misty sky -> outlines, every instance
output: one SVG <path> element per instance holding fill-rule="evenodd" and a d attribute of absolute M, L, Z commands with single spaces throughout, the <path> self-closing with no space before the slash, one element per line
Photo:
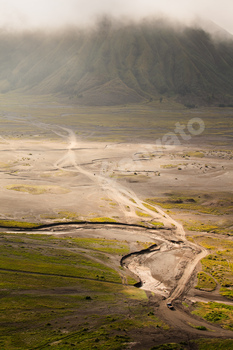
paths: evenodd
<path fill-rule="evenodd" d="M 233 0 L 0 0 L 0 27 L 17 28 L 56 27 L 60 25 L 78 25 L 89 24 L 102 14 L 110 14 L 116 17 L 130 17 L 135 19 L 142 18 L 153 15 L 164 14 L 183 20 L 187 20 L 200 17 L 210 19 L 233 34 Z"/>

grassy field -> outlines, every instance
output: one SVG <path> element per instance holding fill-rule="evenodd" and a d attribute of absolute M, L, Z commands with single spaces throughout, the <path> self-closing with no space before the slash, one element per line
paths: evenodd
<path fill-rule="evenodd" d="M 68 349 L 75 347 L 82 349 L 125 349 L 139 329 L 143 332 L 153 328 L 155 332 L 168 329 L 169 328 L 154 315 L 153 309 L 148 303 L 146 292 L 133 287 L 135 281 L 131 276 L 127 276 L 120 266 L 115 264 L 115 259 L 129 252 L 128 243 L 119 241 L 87 238 L 58 238 L 50 236 L 0 233 L 0 295 L 1 299 L 0 314 L 0 348 L 12 350 L 27 349 L 46 349 L 54 346 L 57 349 Z"/>
<path fill-rule="evenodd" d="M 207 256 L 201 261 L 203 270 L 215 279 L 219 283 L 221 287 L 220 292 L 223 295 L 228 297 L 232 299 L 233 297 L 233 242 L 225 238 L 204 237 L 200 235 L 201 236 L 194 236 L 189 238 L 190 240 L 199 244 L 210 250 L 211 254 Z"/>
<path fill-rule="evenodd" d="M 200 289 L 204 290 L 211 291 L 215 289 L 217 285 L 213 277 L 202 271 L 197 274 L 198 280 L 198 282 L 196 286 L 195 287 L 196 289 Z"/>
<path fill-rule="evenodd" d="M 224 328 L 228 329 L 233 330 L 233 306 L 222 304 L 220 303 L 211 302 L 207 303 L 198 303 L 198 305 L 195 311 L 193 311 L 193 314 L 200 316 L 209 322 L 216 324 L 219 324 Z"/>
<path fill-rule="evenodd" d="M 1 219 L 0 222 L 0 226 L 3 227 L 8 228 L 6 227 L 15 228 L 30 229 L 35 228 L 39 226 L 39 224 L 27 222 L 25 221 L 21 221 L 9 220 Z"/>

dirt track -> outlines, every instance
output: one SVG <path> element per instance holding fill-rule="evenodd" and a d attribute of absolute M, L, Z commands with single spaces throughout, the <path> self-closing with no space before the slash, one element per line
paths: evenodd
<path fill-rule="evenodd" d="M 116 201 L 119 205 L 125 216 L 134 213 L 139 208 L 148 214 L 154 216 L 154 212 L 143 205 L 143 201 L 139 199 L 137 195 L 133 191 L 126 188 L 121 185 L 116 181 L 105 177 L 102 175 L 95 175 L 86 170 L 78 164 L 78 163 L 74 149 L 80 148 L 80 146 L 73 131 L 72 130 L 63 128 L 68 134 L 67 141 L 68 139 L 68 153 L 54 165 L 63 171 L 65 169 L 61 166 L 70 162 L 74 169 L 86 176 L 90 179 L 95 182 L 96 186 L 101 186 L 104 191 L 108 193 L 109 197 Z M 189 247 L 197 254 L 195 258 L 186 260 L 186 267 L 183 272 L 182 276 L 179 280 L 177 286 L 170 296 L 169 300 L 176 300 L 183 292 L 185 287 L 197 264 L 208 252 L 203 248 L 197 247 L 193 244 L 187 241 L 185 237 L 185 232 L 182 225 L 173 219 L 157 206 L 153 208 L 157 211 L 159 218 L 156 218 L 163 222 L 165 226 L 174 225 L 173 234 L 176 239 L 185 242 L 184 246 L 180 249 L 186 249 Z M 158 293 L 162 293 L 161 289 L 166 289 L 166 286 L 161 285 L 161 281 L 156 281 L 153 277 L 150 268 L 136 264 L 132 264 L 128 267 L 140 276 L 143 282 L 142 288 Z M 163 253 L 172 251 L 172 244 L 164 239 L 165 244 L 162 248 Z M 131 209 L 128 212 L 125 208 L 126 206 Z M 162 271 L 161 276 L 165 273 Z M 173 276 L 169 276 L 170 279 Z M 165 294 L 169 294 L 167 291 Z"/>
<path fill-rule="evenodd" d="M 145 207 L 144 203 L 134 191 L 107 174 L 103 171 L 96 171 L 96 166 L 93 166 L 93 159 L 89 163 L 84 156 L 87 145 L 79 142 L 74 132 L 70 129 L 58 127 L 52 131 L 62 138 L 67 144 L 59 150 L 60 158 L 55 160 L 52 167 L 50 163 L 50 171 L 59 171 L 87 179 L 88 186 L 91 186 L 90 199 L 94 192 L 98 196 L 102 193 L 116 203 L 124 221 L 128 223 L 138 219 L 137 211 L 140 210 L 146 215 L 148 215 L 156 221 L 161 221 L 168 230 L 167 231 L 159 230 L 156 233 L 147 231 L 152 240 L 159 242 L 158 249 L 138 255 L 138 254 L 130 256 L 125 262 L 125 266 L 138 276 L 142 282 L 141 288 L 154 293 L 159 297 L 167 298 L 167 300 L 161 302 L 158 310 L 160 315 L 171 325 L 176 329 L 180 330 L 184 330 L 193 335 L 211 336 L 218 337 L 233 337 L 233 333 L 210 325 L 206 322 L 198 320 L 192 316 L 188 314 L 177 304 L 175 311 L 168 310 L 166 304 L 169 300 L 174 303 L 182 297 L 186 290 L 190 279 L 198 262 L 208 253 L 205 249 L 195 245 L 186 240 L 185 233 L 182 225 L 173 219 L 158 206 L 153 206 L 153 210 Z M 212 331 L 200 331 L 191 327 L 188 323 L 203 325 Z M 8 141 L 7 147 L 16 147 L 16 143 Z M 227 171 L 220 174 L 216 172 L 216 176 L 228 176 Z M 112 233 L 109 228 L 107 236 L 111 237 Z M 94 151 L 94 161 L 98 152 Z M 83 165 L 86 160 L 88 165 Z M 137 233 L 134 239 L 137 240 Z M 35 153 L 40 151 L 33 150 Z M 51 203 L 51 207 L 55 204 Z"/>
<path fill-rule="evenodd" d="M 154 252 L 149 252 L 142 257 L 134 259 L 127 266 L 132 272 L 139 276 L 142 282 L 142 288 L 151 292 L 162 295 L 164 297 L 169 298 L 165 301 L 161 302 L 159 309 L 160 314 L 169 324 L 173 326 L 194 334 L 201 334 L 206 336 L 210 336 L 210 332 L 214 332 L 219 337 L 233 337 L 232 331 L 221 330 L 217 327 L 210 325 L 203 321 L 198 321 L 198 325 L 207 326 L 208 331 L 200 331 L 189 326 L 188 323 L 193 323 L 194 318 L 178 309 L 174 311 L 169 310 L 166 305 L 167 302 L 175 302 L 184 292 L 198 262 L 208 254 L 207 250 L 199 246 L 198 247 L 186 240 L 185 233 L 183 226 L 168 215 L 158 206 L 154 206 L 159 216 L 159 220 L 163 221 L 165 225 L 174 225 L 173 234 L 177 241 L 183 240 L 181 249 L 180 244 L 168 242 L 164 237 L 164 243 Z M 67 155 L 62 160 L 66 165 L 68 160 L 77 171 L 88 177 L 91 180 L 95 182 L 96 186 L 101 186 L 104 191 L 108 193 L 109 197 L 118 203 L 126 218 L 133 213 L 139 208 L 148 214 L 154 216 L 154 212 L 143 205 L 143 203 L 133 191 L 122 186 L 118 182 L 100 175 L 96 176 L 83 168 L 78 163 L 75 154 L 73 150 L 80 147 L 74 133 L 68 129 L 64 129 L 68 134 L 68 142 L 69 142 Z M 166 252 L 168 256 L 174 257 L 174 252 L 179 249 L 181 250 L 183 255 L 185 250 L 190 249 L 192 253 L 192 257 L 187 258 L 186 254 L 185 265 L 182 271 L 181 276 L 178 280 L 174 289 L 170 292 L 168 286 L 162 282 L 164 274 L 163 268 L 157 270 L 158 279 L 155 279 L 153 275 L 155 272 L 153 266 L 156 262 L 159 253 L 163 260 Z M 168 262 L 168 267 L 167 272 L 176 270 L 172 258 L 171 262 L 167 256 L 165 261 Z M 54 165 L 62 169 L 62 161 L 60 161 Z M 152 264 L 148 267 L 144 260 L 152 260 Z M 177 275 L 169 274 L 169 279 L 176 279 Z M 126 206 L 131 209 L 128 211 L 124 210 Z M 162 261 L 160 267 L 165 263 Z"/>

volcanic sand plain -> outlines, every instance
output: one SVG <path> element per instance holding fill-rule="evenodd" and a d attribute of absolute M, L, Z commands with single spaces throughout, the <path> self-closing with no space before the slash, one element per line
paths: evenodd
<path fill-rule="evenodd" d="M 214 270 L 205 270 L 208 275 L 213 277 L 216 284 L 215 288 L 193 288 L 198 284 L 197 273 L 203 268 L 199 260 L 218 250 L 212 245 L 203 244 L 201 240 L 227 240 L 231 250 L 232 242 L 232 189 L 233 155 L 228 134 L 223 141 L 224 131 L 215 141 L 215 145 L 208 144 L 210 134 L 193 137 L 189 144 L 169 145 L 159 145 L 152 141 L 133 142 L 108 140 L 109 134 L 100 141 L 93 141 L 93 135 L 83 136 L 69 120 L 66 125 L 53 122 L 49 124 L 30 117 L 17 116 L 7 109 L 3 117 L 4 125 L 11 131 L 2 133 L 0 146 L 1 156 L 0 168 L 1 184 L 1 221 L 2 231 L 6 234 L 22 234 L 22 229 L 28 229 L 27 234 L 44 234 L 50 236 L 80 240 L 108 240 L 117 244 L 124 241 L 128 248 L 119 255 L 108 256 L 109 264 L 121 277 L 123 285 L 127 285 L 127 277 L 139 283 L 141 289 L 146 291 L 149 305 L 154 305 L 153 313 L 175 329 L 184 328 L 184 334 L 174 335 L 174 331 L 165 331 L 163 335 L 148 336 L 148 344 L 143 343 L 143 331 L 138 336 L 134 330 L 132 339 L 138 339 L 130 345 L 132 349 L 148 348 L 166 341 L 180 341 L 198 337 L 211 338 L 215 331 L 215 337 L 232 338 L 231 327 L 228 323 L 221 329 L 218 323 L 202 319 L 204 314 L 192 315 L 197 305 L 203 305 L 210 300 L 229 303 L 233 305 L 220 290 L 224 282 L 214 275 Z M 7 122 L 25 125 L 25 119 L 32 135 L 14 135 Z M 231 299 L 231 280 L 232 272 L 230 266 L 228 273 L 229 286 L 225 286 L 225 294 Z M 166 302 L 171 300 L 176 305 L 174 313 L 166 308 Z M 44 130 L 47 135 L 37 135 L 36 129 Z M 87 256 L 93 256 L 93 251 L 86 251 Z M 231 267 L 231 256 L 228 254 L 228 262 Z M 185 296 L 185 306 L 181 302 Z M 39 109 L 33 105 L 34 111 Z M 200 301 L 204 304 L 195 304 Z"/>

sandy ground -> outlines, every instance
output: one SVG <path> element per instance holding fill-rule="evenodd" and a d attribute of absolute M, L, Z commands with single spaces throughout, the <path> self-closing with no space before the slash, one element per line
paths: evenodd
<path fill-rule="evenodd" d="M 184 228 L 159 207 L 149 208 L 145 206 L 143 200 L 148 197 L 153 197 L 170 190 L 179 190 L 188 188 L 213 191 L 219 190 L 219 183 L 222 191 L 228 191 L 232 189 L 232 176 L 233 170 L 232 153 L 220 151 L 205 150 L 205 158 L 186 156 L 195 151 L 190 147 L 169 147 L 163 148 L 148 144 L 117 144 L 93 143 L 80 141 L 71 129 L 57 127 L 54 132 L 61 138 L 60 142 L 50 141 L 14 140 L 2 138 L 0 145 L 1 156 L 0 171 L 1 219 L 12 219 L 47 223 L 71 219 L 88 220 L 103 217 L 130 224 L 146 222 L 152 227 L 151 222 L 163 223 L 167 230 L 163 237 L 165 246 L 161 247 L 160 252 L 155 253 L 143 263 L 144 268 L 149 269 L 154 279 L 159 281 L 165 285 L 164 289 L 173 290 L 178 278 L 186 260 L 191 258 L 201 249 L 193 246 L 185 240 Z M 168 239 L 182 242 L 183 246 L 168 242 Z M 175 266 L 171 275 L 170 266 Z"/>
<path fill-rule="evenodd" d="M 64 210 L 75 212 L 81 217 L 100 216 L 123 216 L 129 221 L 134 212 L 130 210 L 132 203 L 127 200 L 133 199 L 135 192 L 139 198 L 156 197 L 167 191 L 185 189 L 217 191 L 232 191 L 232 179 L 233 163 L 227 154 L 220 155 L 211 153 L 204 158 L 196 158 L 184 159 L 182 155 L 193 150 L 181 147 L 161 152 L 154 145 L 89 143 L 82 142 L 72 145 L 72 136 L 67 133 L 65 142 L 62 137 L 60 143 L 47 141 L 39 142 L 28 140 L 2 140 L 0 144 L 1 158 L 0 165 L 1 197 L 5 204 L 1 208 L 2 217 L 12 215 L 16 218 L 36 218 L 40 221 L 40 215 L 54 215 L 58 212 Z M 10 185 L 50 186 L 53 188 L 39 195 L 32 195 L 26 192 L 12 191 L 6 188 Z M 162 166 L 173 166 L 177 166 L 173 168 L 162 168 Z M 126 212 L 124 205 L 130 206 Z M 62 193 L 62 189 L 66 189 L 67 193 Z"/>
<path fill-rule="evenodd" d="M 149 228 L 136 230 L 131 228 L 123 230 L 113 226 L 107 230 L 82 230 L 82 235 L 100 235 L 110 238 L 125 239 L 131 242 L 131 255 L 125 258 L 123 265 L 134 273 L 142 282 L 142 288 L 171 301 L 178 299 L 184 292 L 199 260 L 208 253 L 205 249 L 188 242 L 183 227 L 158 206 L 151 207 L 145 206 L 144 198 L 158 196 L 166 191 L 186 189 L 217 191 L 232 191 L 232 179 L 233 171 L 232 152 L 206 149 L 204 158 L 186 155 L 197 150 L 190 147 L 168 147 L 163 149 L 151 144 L 118 144 L 94 143 L 79 141 L 72 129 L 58 128 L 54 132 L 60 137 L 60 141 L 42 141 L 1 139 L 0 148 L 1 155 L 0 170 L 0 188 L 1 202 L 0 219 L 47 223 L 71 220 L 94 220 L 101 218 L 113 219 L 128 224 L 144 224 Z M 154 242 L 158 245 L 155 250 L 137 254 L 137 237 L 146 242 Z M 158 222 L 164 225 L 156 230 L 152 222 Z M 79 234 L 79 231 L 72 230 L 72 234 Z M 53 234 L 60 234 L 53 228 Z"/>

